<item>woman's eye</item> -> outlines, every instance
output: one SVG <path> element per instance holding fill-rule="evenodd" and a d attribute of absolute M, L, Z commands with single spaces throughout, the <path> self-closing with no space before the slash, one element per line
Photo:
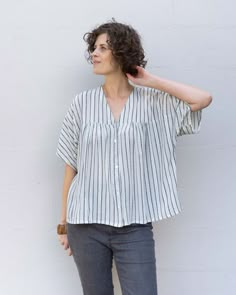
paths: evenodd
<path fill-rule="evenodd" d="M 98 47 L 98 50 L 100 51 L 104 51 L 108 49 L 109 48 L 105 47 L 101 46 L 102 47 Z M 97 48 L 97 47 L 93 47 L 92 50 L 93 53 Z"/>

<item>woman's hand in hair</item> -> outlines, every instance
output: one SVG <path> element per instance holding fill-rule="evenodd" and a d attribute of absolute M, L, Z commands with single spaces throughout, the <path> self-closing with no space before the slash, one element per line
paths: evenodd
<path fill-rule="evenodd" d="M 152 83 L 153 79 L 154 81 L 154 76 L 148 72 L 143 68 L 139 66 L 135 66 L 136 70 L 138 71 L 136 76 L 132 76 L 132 75 L 127 73 L 126 75 L 129 80 L 133 83 L 137 85 L 148 87 L 151 87 Z"/>

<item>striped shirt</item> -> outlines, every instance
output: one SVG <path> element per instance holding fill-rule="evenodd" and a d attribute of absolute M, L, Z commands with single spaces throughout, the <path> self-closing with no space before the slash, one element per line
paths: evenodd
<path fill-rule="evenodd" d="M 77 171 L 69 189 L 67 203 L 67 222 L 75 224 L 80 223 L 100 223 L 119 227 L 133 223 L 144 223 L 156 221 L 178 214 L 181 210 L 177 192 L 176 161 L 176 148 L 177 136 L 199 132 L 202 112 L 201 110 L 193 112 L 187 103 L 165 92 L 150 88 L 135 86 L 122 111 L 118 120 L 115 119 L 107 102 L 102 86 L 82 92 L 74 98 L 64 119 L 59 137 L 56 154 L 65 162 Z"/>

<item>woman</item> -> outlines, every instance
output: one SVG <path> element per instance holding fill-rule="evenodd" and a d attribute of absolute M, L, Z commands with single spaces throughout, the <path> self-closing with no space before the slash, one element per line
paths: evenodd
<path fill-rule="evenodd" d="M 66 163 L 63 190 L 61 222 L 58 226 L 58 236 L 62 245 L 74 259 L 79 272 L 84 294 L 91 295 L 113 295 L 112 270 L 112 261 L 114 257 L 122 291 L 122 294 L 149 295 L 157 295 L 155 247 L 152 222 L 178 214 L 181 209 L 177 194 L 175 151 L 177 136 L 199 132 L 201 117 L 201 110 L 211 104 L 212 98 L 209 93 L 197 88 L 155 76 L 145 70 L 144 53 L 138 33 L 130 26 L 113 21 L 101 25 L 89 33 L 85 34 L 84 38 L 88 45 L 89 58 L 93 65 L 93 73 L 104 76 L 104 84 L 96 88 L 85 91 L 75 97 L 65 117 L 58 144 L 57 153 Z M 136 86 L 130 85 L 129 80 Z"/>

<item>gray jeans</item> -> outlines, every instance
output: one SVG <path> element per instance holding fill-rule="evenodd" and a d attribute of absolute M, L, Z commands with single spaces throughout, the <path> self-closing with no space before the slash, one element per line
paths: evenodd
<path fill-rule="evenodd" d="M 123 295 L 157 295 L 156 267 L 155 248 L 155 242 L 153 238 L 153 227 L 151 222 L 144 224 L 133 224 L 121 227 L 117 227 L 101 224 L 68 224 L 68 239 L 79 274 L 83 289 L 84 295 L 114 295 L 114 288 L 112 280 L 112 261 L 114 256 L 116 267 Z"/>

